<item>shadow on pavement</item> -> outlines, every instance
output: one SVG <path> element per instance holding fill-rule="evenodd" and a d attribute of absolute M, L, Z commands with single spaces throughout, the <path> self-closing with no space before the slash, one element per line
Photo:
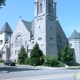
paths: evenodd
<path fill-rule="evenodd" d="M 10 72 L 14 72 L 25 71 L 31 71 L 40 70 L 42 69 L 38 69 L 34 67 L 32 68 L 22 67 L 18 67 L 14 66 L 16 67 L 9 66 L 11 67 L 7 66 L 6 67 L 2 67 L 1 70 Z"/>

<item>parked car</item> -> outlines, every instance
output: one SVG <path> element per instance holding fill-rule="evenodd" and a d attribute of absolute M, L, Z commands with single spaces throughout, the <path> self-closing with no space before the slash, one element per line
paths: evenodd
<path fill-rule="evenodd" d="M 11 66 L 15 66 L 15 62 L 13 62 L 10 60 L 5 60 L 7 61 L 3 64 L 6 65 Z"/>

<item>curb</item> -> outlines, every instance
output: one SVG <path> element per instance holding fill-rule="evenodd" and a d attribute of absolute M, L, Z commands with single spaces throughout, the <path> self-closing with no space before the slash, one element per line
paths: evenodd
<path fill-rule="evenodd" d="M 68 68 L 68 65 L 65 65 L 65 67 L 53 67 L 41 66 L 36 66 L 26 65 L 22 65 L 16 64 L 16 66 L 23 67 L 30 67 L 35 68 L 48 69 L 64 69 Z"/>
<path fill-rule="evenodd" d="M 30 67 L 35 68 L 48 69 L 80 69 L 80 66 L 67 66 L 67 65 L 64 67 L 51 67 L 41 66 L 37 66 L 33 67 L 35 66 L 25 65 L 17 65 L 15 66 L 19 66 L 22 67 L 20 66 L 25 67 Z"/>

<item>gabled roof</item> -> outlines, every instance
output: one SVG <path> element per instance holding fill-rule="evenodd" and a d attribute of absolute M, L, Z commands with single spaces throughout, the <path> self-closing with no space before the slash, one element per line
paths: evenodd
<path fill-rule="evenodd" d="M 0 32 L 1 33 L 5 32 L 12 33 L 13 32 L 8 23 L 6 22 L 2 28 Z"/>
<path fill-rule="evenodd" d="M 71 39 L 80 39 L 80 37 L 79 33 L 75 30 L 74 30 L 70 38 Z"/>
<path fill-rule="evenodd" d="M 22 20 L 22 21 L 28 30 L 31 31 L 32 26 L 32 22 L 30 22 Z"/>

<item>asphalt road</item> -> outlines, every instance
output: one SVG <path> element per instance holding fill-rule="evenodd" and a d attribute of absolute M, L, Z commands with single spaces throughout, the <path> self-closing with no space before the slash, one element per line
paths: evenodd
<path fill-rule="evenodd" d="M 1 67 L 3 68 L 2 72 L 3 71 L 2 73 L 0 69 L 0 80 L 74 80 L 73 78 L 75 77 L 73 75 L 77 73 L 77 77 L 76 75 L 77 79 L 76 80 L 80 80 L 80 69 L 46 69 L 41 67 L 37 67 L 23 66 L 13 67 L 9 67 L 5 66 L 7 67 Z M 9 73 L 4 72 L 6 71 Z"/>

